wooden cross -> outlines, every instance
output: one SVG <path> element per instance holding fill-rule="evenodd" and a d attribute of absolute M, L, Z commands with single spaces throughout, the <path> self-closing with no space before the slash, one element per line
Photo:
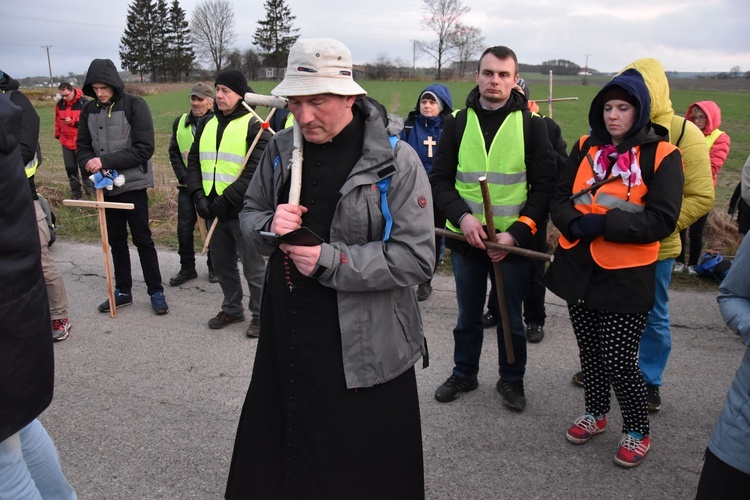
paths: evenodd
<path fill-rule="evenodd" d="M 438 144 L 434 141 L 432 136 L 428 136 L 428 138 L 422 143 L 428 147 L 428 157 L 431 158 L 433 157 L 433 146 L 437 145 Z"/>
<path fill-rule="evenodd" d="M 106 278 L 107 282 L 107 289 L 110 308 L 110 314 L 112 318 L 116 318 L 116 303 L 114 295 L 114 288 L 110 258 L 110 248 L 108 242 L 108 236 L 105 213 L 105 208 L 132 210 L 134 209 L 134 203 L 105 202 L 103 195 L 103 188 L 96 189 L 97 197 L 97 201 L 80 200 L 64 199 L 62 203 L 66 206 L 73 206 L 95 208 L 98 210 L 98 214 Z"/>

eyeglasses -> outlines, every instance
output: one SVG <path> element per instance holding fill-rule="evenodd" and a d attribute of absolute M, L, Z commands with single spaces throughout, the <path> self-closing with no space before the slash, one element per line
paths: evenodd
<path fill-rule="evenodd" d="M 71 95 L 71 92 L 66 92 L 68 93 L 62 93 L 60 94 L 62 98 L 66 98 Z"/>

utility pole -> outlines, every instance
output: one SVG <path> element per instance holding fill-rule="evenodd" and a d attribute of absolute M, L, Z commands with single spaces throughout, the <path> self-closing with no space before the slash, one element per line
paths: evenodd
<path fill-rule="evenodd" d="M 46 49 L 47 55 L 49 72 L 50 80 L 50 86 L 53 86 L 53 78 L 52 74 L 50 57 L 49 50 L 53 46 L 49 45 L 44 45 L 46 46 L 40 46 L 45 49 Z"/>
<path fill-rule="evenodd" d="M 585 86 L 587 85 L 588 67 L 588 59 L 591 54 L 584 54 L 586 59 L 584 71 L 583 80 L 582 85 Z"/>

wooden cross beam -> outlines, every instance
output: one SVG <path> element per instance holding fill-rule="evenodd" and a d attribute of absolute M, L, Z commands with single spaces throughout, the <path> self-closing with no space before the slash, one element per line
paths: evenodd
<path fill-rule="evenodd" d="M 567 101 L 578 100 L 578 97 L 572 97 L 554 98 L 552 97 L 553 89 L 553 72 L 551 69 L 549 72 L 549 96 L 546 100 L 548 107 L 548 112 L 547 116 L 552 119 L 552 112 L 553 114 L 552 106 L 552 102 L 559 101 Z"/>
<path fill-rule="evenodd" d="M 110 258 L 110 248 L 108 242 L 108 236 L 105 213 L 105 208 L 132 210 L 134 209 L 134 203 L 105 202 L 103 195 L 103 188 L 96 189 L 97 197 L 97 201 L 80 200 L 64 199 L 62 203 L 66 206 L 74 206 L 92 208 L 96 208 L 98 212 L 101 239 L 107 285 L 107 289 L 110 308 L 110 314 L 112 318 L 116 318 L 116 303 L 114 295 L 114 288 Z"/>

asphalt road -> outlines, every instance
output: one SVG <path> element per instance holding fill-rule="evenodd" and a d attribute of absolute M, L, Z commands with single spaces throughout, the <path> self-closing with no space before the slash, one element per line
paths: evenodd
<path fill-rule="evenodd" d="M 663 410 L 652 416 L 652 448 L 642 466 L 628 471 L 612 463 L 622 421 L 614 402 L 608 431 L 582 446 L 570 445 L 563 435 L 572 421 L 583 412 L 583 391 L 570 382 L 578 366 L 577 350 L 564 302 L 548 293 L 546 337 L 541 344 L 530 345 L 525 385 L 529 405 L 521 415 L 506 410 L 497 391 L 497 348 L 495 332 L 487 329 L 478 389 L 447 405 L 434 401 L 433 393 L 452 371 L 452 330 L 457 316 L 453 277 L 443 274 L 435 277 L 433 295 L 421 305 L 432 365 L 417 370 L 424 440 L 426 494 L 429 499 L 561 498 L 694 498 L 702 463 L 702 455 L 745 347 L 723 324 L 713 291 L 674 291 L 671 295 L 673 349 L 662 390 Z M 221 299 L 220 285 L 208 283 L 204 258 L 199 257 L 199 278 L 177 288 L 165 287 L 171 312 L 164 316 L 153 315 L 135 250 L 131 252 L 134 277 L 134 304 L 119 310 L 116 319 L 96 310 L 107 294 L 100 246 L 57 241 L 52 250 L 64 276 L 70 300 L 71 337 L 56 345 L 56 392 L 51 407 L 40 417 L 57 445 L 64 472 L 82 499 L 220 499 L 223 495 L 237 422 L 251 373 L 257 341 L 244 338 L 245 324 L 236 324 L 219 331 L 210 330 L 205 323 L 218 312 Z M 158 252 L 164 281 L 178 271 L 179 261 L 176 252 Z"/>

